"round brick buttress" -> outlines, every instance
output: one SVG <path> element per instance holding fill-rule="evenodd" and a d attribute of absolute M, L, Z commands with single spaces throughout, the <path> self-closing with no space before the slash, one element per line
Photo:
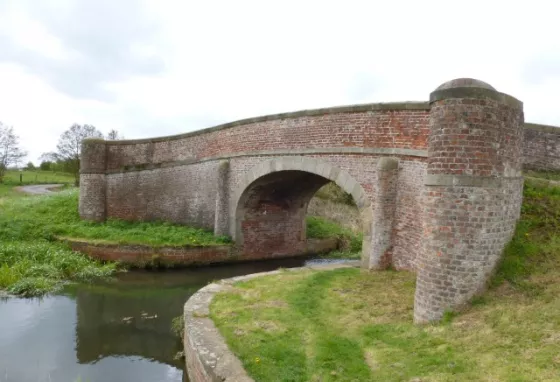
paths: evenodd
<path fill-rule="evenodd" d="M 430 94 L 430 107 L 428 149 L 428 164 L 425 184 L 424 233 L 422 249 L 418 261 L 417 286 L 415 300 L 414 318 L 417 323 L 439 320 L 446 311 L 458 309 L 477 293 L 483 291 L 502 254 L 505 245 L 512 237 L 521 206 L 523 181 L 521 173 L 524 117 L 522 103 L 511 96 L 498 92 L 491 86 L 479 80 L 463 78 L 447 82 Z"/>

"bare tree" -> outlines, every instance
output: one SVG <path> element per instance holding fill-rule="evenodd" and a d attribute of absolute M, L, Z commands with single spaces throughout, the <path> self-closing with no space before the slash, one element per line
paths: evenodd
<path fill-rule="evenodd" d="M 0 183 L 2 183 L 6 170 L 10 165 L 18 163 L 28 154 L 19 147 L 19 137 L 14 132 L 12 127 L 5 126 L 0 121 Z"/>
<path fill-rule="evenodd" d="M 121 140 L 125 138 L 121 135 L 120 135 L 118 131 L 114 129 L 111 129 L 107 135 L 107 139 L 110 140 Z"/>
<path fill-rule="evenodd" d="M 74 175 L 76 187 L 79 185 L 79 172 L 80 166 L 81 144 L 85 138 L 103 138 L 103 134 L 92 125 L 84 124 L 85 125 L 74 124 L 60 136 L 57 146 L 57 152 L 43 154 L 41 158 L 65 163 L 67 169 Z"/>

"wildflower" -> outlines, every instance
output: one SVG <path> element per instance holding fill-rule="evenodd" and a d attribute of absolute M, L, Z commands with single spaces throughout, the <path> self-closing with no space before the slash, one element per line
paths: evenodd
<path fill-rule="evenodd" d="M 255 357 L 255 363 L 260 363 L 260 358 L 259 357 Z"/>

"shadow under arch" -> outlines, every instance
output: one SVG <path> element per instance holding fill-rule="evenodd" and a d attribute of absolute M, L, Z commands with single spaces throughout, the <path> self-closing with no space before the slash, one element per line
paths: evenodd
<path fill-rule="evenodd" d="M 369 258 L 371 247 L 372 221 L 372 208 L 370 200 L 364 189 L 349 173 L 327 162 L 312 158 L 300 157 L 281 157 L 258 164 L 244 175 L 230 199 L 230 233 L 243 255 L 249 258 L 265 258 L 282 257 L 304 253 L 306 248 L 306 233 L 305 218 L 309 201 L 322 186 L 332 181 L 352 196 L 359 210 L 363 231 L 362 258 Z"/>

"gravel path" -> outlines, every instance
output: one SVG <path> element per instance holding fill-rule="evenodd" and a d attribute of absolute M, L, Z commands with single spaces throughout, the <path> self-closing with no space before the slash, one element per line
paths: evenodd
<path fill-rule="evenodd" d="M 39 195 L 51 193 L 53 189 L 63 186 L 62 184 L 43 184 L 39 185 L 33 185 L 21 186 L 16 188 L 18 191 L 28 193 L 28 194 Z"/>

